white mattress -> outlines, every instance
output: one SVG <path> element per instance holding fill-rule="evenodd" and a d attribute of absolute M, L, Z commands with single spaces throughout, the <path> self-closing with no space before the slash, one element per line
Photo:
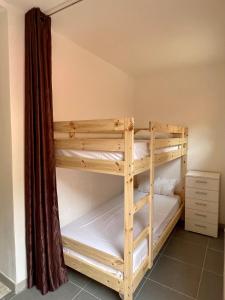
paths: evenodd
<path fill-rule="evenodd" d="M 123 215 L 124 211 L 123 206 L 123 194 L 122 194 L 106 202 L 86 215 L 64 227 L 61 229 L 62 235 L 85 244 L 89 246 L 117 257 L 123 257 L 123 242 L 124 238 L 123 225 L 124 220 Z M 180 207 L 180 201 L 178 196 L 172 197 L 154 194 L 154 244 L 158 240 L 167 225 Z M 133 257 L 133 271 L 135 272 L 147 255 L 148 249 L 148 243 L 146 238 L 135 250 Z M 114 269 L 68 249 L 64 248 L 64 252 L 70 254 L 113 274 L 119 278 L 122 278 L 122 273 Z M 148 209 L 143 209 L 135 215 L 134 222 L 134 237 L 137 237 L 140 232 L 147 226 L 148 215 Z M 147 194 L 134 190 L 135 200 L 136 201 Z"/>
<path fill-rule="evenodd" d="M 56 154 L 60 156 L 74 157 L 88 159 L 105 160 L 116 161 L 120 161 L 124 159 L 124 155 L 123 152 L 119 152 L 99 151 L 94 151 L 78 150 L 62 149 L 58 149 L 57 151 L 56 149 Z M 138 160 L 143 158 L 147 156 L 149 156 L 149 141 L 145 140 L 136 140 L 134 144 L 134 160 Z M 158 149 L 154 152 L 156 153 L 163 153 L 178 150 L 179 146 L 171 146 L 173 147 L 169 147 Z"/>

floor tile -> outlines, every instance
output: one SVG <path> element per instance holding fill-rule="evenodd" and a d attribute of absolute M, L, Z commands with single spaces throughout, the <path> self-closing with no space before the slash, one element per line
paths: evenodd
<path fill-rule="evenodd" d="M 200 287 L 198 298 L 198 300 L 222 300 L 223 296 L 223 278 L 224 277 L 213 274 L 214 273 L 204 271 Z"/>
<path fill-rule="evenodd" d="M 205 261 L 204 268 L 205 270 L 217 273 L 219 275 L 223 275 L 224 270 L 224 253 L 216 251 L 209 249 L 207 249 L 206 259 Z"/>
<path fill-rule="evenodd" d="M 118 293 L 111 289 L 93 280 L 91 280 L 85 288 L 86 292 L 87 291 L 98 298 L 104 300 L 116 300 L 121 299 Z"/>
<path fill-rule="evenodd" d="M 56 291 L 55 292 L 51 292 L 44 296 L 41 295 L 41 294 L 36 288 L 28 289 L 17 295 L 12 299 L 15 300 L 62 300 L 71 300 L 80 290 L 81 289 L 77 286 L 69 282 L 70 283 L 65 284 Z"/>
<path fill-rule="evenodd" d="M 219 251 L 224 251 L 224 234 L 223 230 L 222 233 L 220 230 L 219 237 L 217 238 L 211 238 L 209 239 L 209 243 L 208 247 L 211 249 L 213 249 Z"/>
<path fill-rule="evenodd" d="M 82 274 L 72 269 L 68 268 L 68 270 L 69 280 L 74 283 L 80 286 L 81 287 L 83 287 L 88 283 L 89 279 L 89 278 Z"/>
<path fill-rule="evenodd" d="M 184 263 L 179 262 L 167 257 L 162 256 L 151 274 L 150 278 L 157 282 L 167 286 L 183 293 L 190 296 L 196 297 L 200 279 L 201 272 L 201 268 Z"/>
<path fill-rule="evenodd" d="M 184 230 L 181 226 L 177 226 L 174 231 L 172 235 L 176 238 L 183 239 L 183 240 L 198 244 L 199 244 L 206 247 L 208 242 L 208 237 L 200 234 L 191 232 Z"/>
<path fill-rule="evenodd" d="M 99 298 L 94 297 L 96 296 L 91 295 L 88 293 L 84 291 L 83 291 L 77 295 L 74 299 L 75 300 L 95 300 Z"/>
<path fill-rule="evenodd" d="M 14 292 L 11 292 L 11 293 L 5 296 L 2 300 L 8 300 L 12 299 L 15 295 Z"/>
<path fill-rule="evenodd" d="M 141 291 L 136 300 L 190 300 L 190 298 L 180 294 L 165 287 L 161 286 L 157 283 L 150 281 L 152 280 L 147 280 L 144 286 Z"/>
<path fill-rule="evenodd" d="M 140 292 L 142 289 L 144 285 L 147 280 L 146 278 L 143 278 L 136 290 L 134 294 L 135 295 L 133 295 L 135 300 L 137 299 L 139 298 L 137 298 L 140 293 Z"/>
<path fill-rule="evenodd" d="M 168 244 L 163 254 L 180 260 L 184 262 L 192 264 L 197 266 L 202 267 L 205 255 L 206 248 L 200 244 L 198 244 L 190 242 L 177 238 L 173 237 Z"/>

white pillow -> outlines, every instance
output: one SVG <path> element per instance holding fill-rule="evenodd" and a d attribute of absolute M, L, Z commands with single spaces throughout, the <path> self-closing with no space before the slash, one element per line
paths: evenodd
<path fill-rule="evenodd" d="M 167 196 L 172 196 L 174 195 L 174 191 L 178 180 L 174 179 L 161 178 L 160 177 L 156 179 L 154 183 L 154 192 L 155 194 L 159 194 Z"/>
<path fill-rule="evenodd" d="M 138 191 L 145 193 L 149 193 L 150 189 L 150 185 L 149 176 L 141 176 L 140 178 L 140 182 L 138 186 Z"/>
<path fill-rule="evenodd" d="M 174 191 L 177 183 L 177 179 L 173 179 L 161 178 L 160 177 L 156 179 L 154 183 L 154 192 L 155 194 L 159 194 L 167 196 L 172 196 L 174 195 Z M 139 184 L 138 189 L 141 192 L 145 193 L 149 193 L 150 189 L 150 186 L 149 177 L 145 176 L 146 177 L 142 177 L 142 179 Z"/>

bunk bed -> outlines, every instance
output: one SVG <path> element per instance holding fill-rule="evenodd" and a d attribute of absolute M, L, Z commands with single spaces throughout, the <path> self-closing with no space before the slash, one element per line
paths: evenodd
<path fill-rule="evenodd" d="M 184 127 L 151 122 L 144 128 L 135 128 L 133 118 L 63 122 L 54 122 L 56 158 L 56 166 L 62 168 L 70 168 L 93 172 L 116 175 L 124 177 L 124 194 L 112 199 L 81 218 L 62 228 L 62 235 L 65 261 L 66 265 L 120 293 L 127 300 L 132 300 L 134 292 L 148 269 L 152 267 L 153 261 L 169 236 L 184 210 L 184 181 L 186 170 L 186 164 L 188 129 Z M 154 169 L 158 166 L 178 158 L 182 159 L 182 190 L 179 195 L 173 197 L 154 195 Z M 135 176 L 144 172 L 149 172 L 149 183 L 150 189 L 148 193 L 143 193 L 137 190 Z M 145 132 L 146 136 L 142 139 L 134 138 L 141 132 Z"/>

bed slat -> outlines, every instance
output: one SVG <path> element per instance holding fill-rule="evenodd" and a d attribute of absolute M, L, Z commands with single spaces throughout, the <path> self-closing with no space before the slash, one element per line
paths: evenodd
<path fill-rule="evenodd" d="M 81 133 L 107 133 L 123 132 L 125 129 L 125 123 L 124 119 L 110 119 L 106 120 L 102 119 L 104 120 L 90 120 L 72 121 L 68 121 L 54 122 L 54 130 L 55 132 L 66 133 L 70 133 L 74 132 Z"/>
<path fill-rule="evenodd" d="M 76 138 L 73 138 L 69 139 L 55 139 L 55 148 L 58 149 L 83 150 L 90 151 L 101 151 L 120 152 L 124 152 L 124 139 L 92 139 Z"/>
<path fill-rule="evenodd" d="M 136 175 L 145 171 L 149 170 L 150 168 L 150 157 L 147 157 L 139 160 L 135 160 L 134 163 L 134 175 Z"/>
<path fill-rule="evenodd" d="M 155 132 L 159 132 L 172 133 L 177 133 L 182 134 L 183 130 L 184 127 L 180 126 L 173 125 L 160 123 L 158 122 L 153 122 L 152 125 L 153 123 L 153 128 Z"/>
<path fill-rule="evenodd" d="M 122 176 L 124 175 L 124 161 L 113 161 L 103 160 L 85 159 L 72 157 L 62 156 L 56 156 L 56 167 L 67 168 L 85 170 L 90 172 L 94 172 Z"/>
<path fill-rule="evenodd" d="M 183 149 L 179 149 L 174 151 L 164 153 L 156 154 L 155 155 L 155 166 L 158 166 L 170 161 L 174 160 L 182 156 L 184 152 Z"/>
<path fill-rule="evenodd" d="M 145 239 L 146 239 L 149 234 L 149 226 L 145 228 L 137 237 L 134 241 L 133 244 L 133 248 L 136 249 L 139 244 Z"/>
<path fill-rule="evenodd" d="M 91 278 L 114 290 L 118 292 L 123 292 L 123 281 L 109 273 L 98 268 L 85 262 L 84 262 L 80 259 L 73 257 L 68 254 L 64 253 L 64 257 L 65 263 L 66 265 Z"/>
<path fill-rule="evenodd" d="M 185 138 L 171 138 L 169 139 L 156 139 L 155 142 L 155 149 L 159 149 L 160 148 L 174 146 L 178 145 L 182 145 L 186 143 L 187 143 L 187 139 Z"/>
<path fill-rule="evenodd" d="M 124 264 L 122 259 L 118 257 L 113 256 L 107 253 L 88 246 L 79 242 L 63 236 L 62 238 L 64 247 L 81 254 L 93 259 L 94 259 L 99 262 L 111 267 L 119 271 L 123 272 L 123 266 Z"/>
<path fill-rule="evenodd" d="M 149 193 L 147 196 L 145 196 L 139 200 L 134 204 L 133 213 L 136 213 L 141 209 L 147 204 L 148 204 L 150 195 Z"/>

